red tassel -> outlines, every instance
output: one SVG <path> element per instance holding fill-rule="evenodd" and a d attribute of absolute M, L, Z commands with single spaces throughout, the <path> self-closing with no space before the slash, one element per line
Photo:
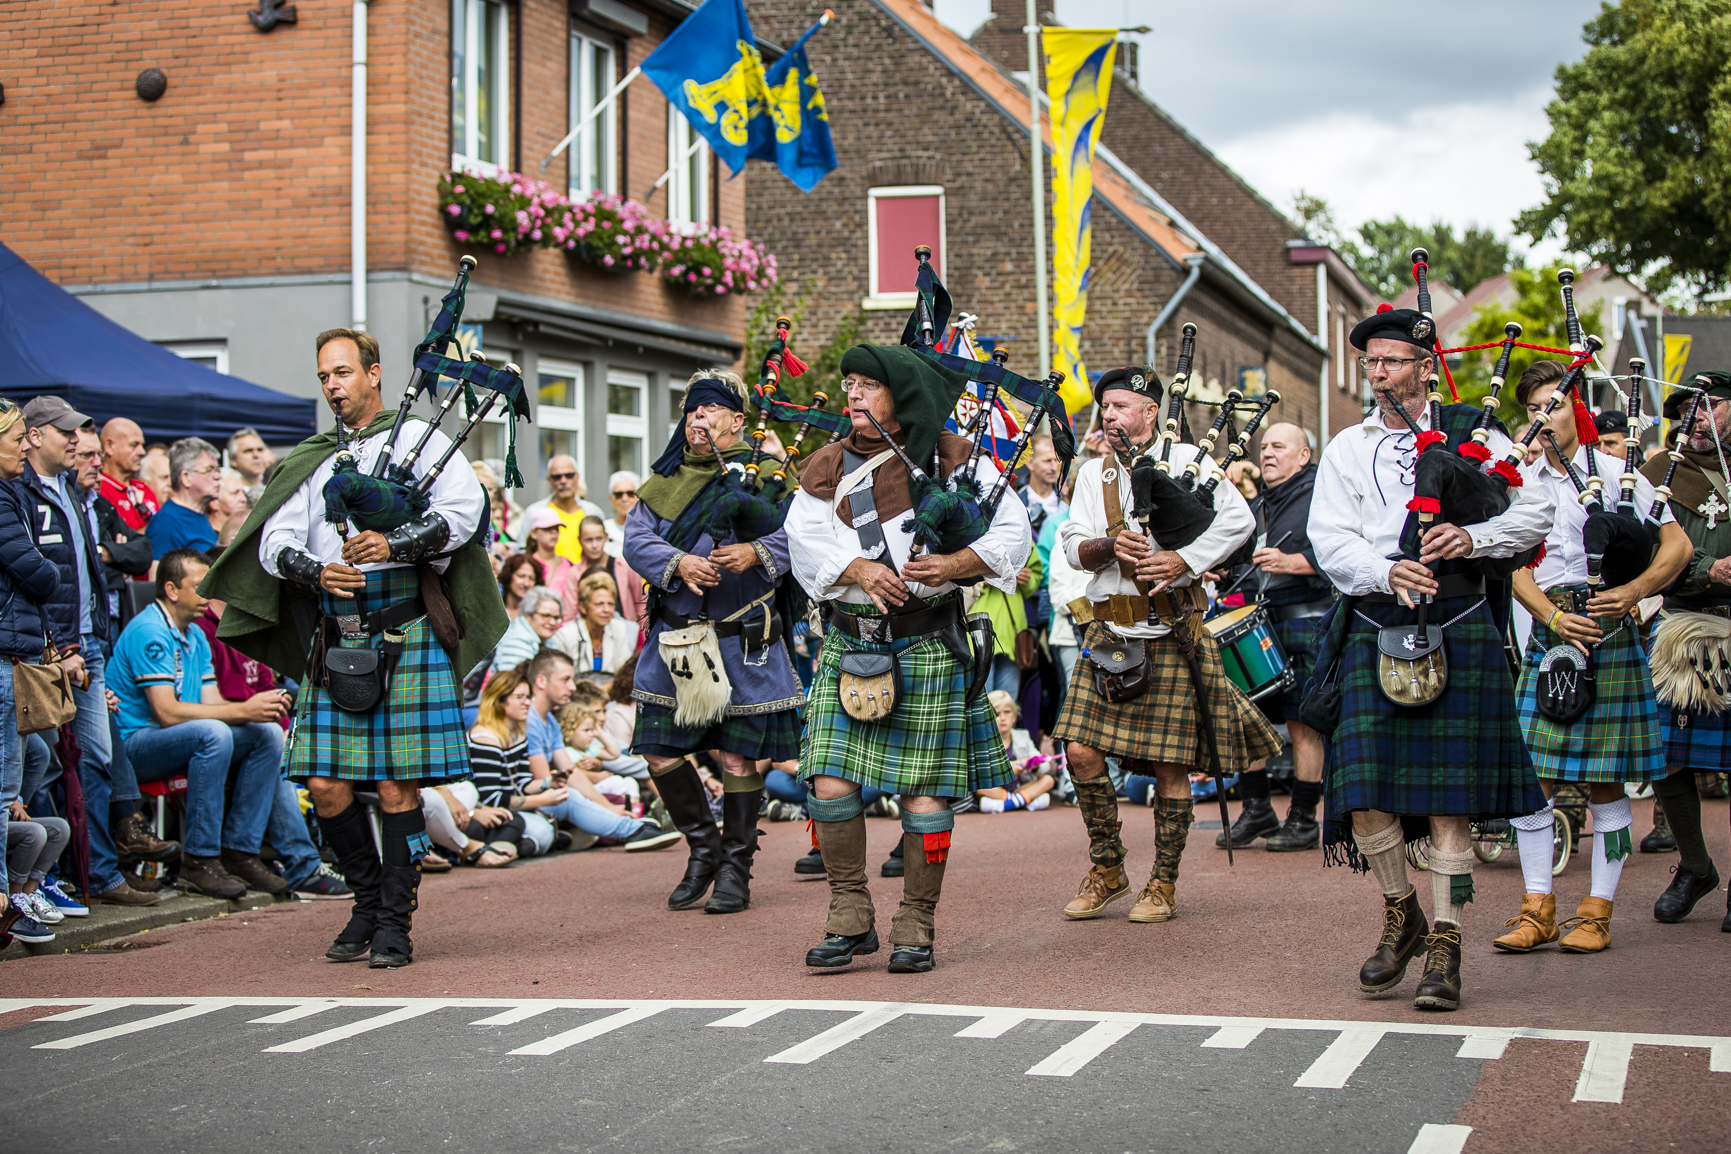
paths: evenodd
<path fill-rule="evenodd" d="M 1491 454 L 1487 447 L 1479 441 L 1470 439 L 1460 446 L 1458 453 L 1462 456 L 1482 463 L 1490 460 Z"/>
<path fill-rule="evenodd" d="M 1592 446 L 1599 444 L 1599 437 L 1593 417 L 1577 393 L 1574 400 L 1573 414 L 1578 441 L 1583 445 Z"/>
<path fill-rule="evenodd" d="M 1382 302 L 1376 309 L 1376 314 L 1381 314 L 1386 312 L 1393 311 L 1394 306 L 1388 302 Z"/>
<path fill-rule="evenodd" d="M 1440 501 L 1437 497 L 1419 496 L 1415 495 L 1407 504 L 1407 510 L 1423 514 L 1441 514 Z"/>
<path fill-rule="evenodd" d="M 1518 488 L 1523 486 L 1523 477 L 1515 466 L 1506 460 L 1500 460 L 1488 471 L 1492 474 L 1501 476 L 1510 488 Z"/>
<path fill-rule="evenodd" d="M 815 818 L 808 818 L 807 827 L 806 827 L 811 839 L 811 847 L 814 851 L 820 849 L 817 837 L 815 831 Z"/>
<path fill-rule="evenodd" d="M 1418 432 L 1416 439 L 1417 451 L 1421 454 L 1427 450 L 1431 445 L 1445 443 L 1447 439 L 1447 434 L 1434 430 Z"/>
<path fill-rule="evenodd" d="M 948 850 L 951 844 L 951 830 L 934 833 L 927 833 L 923 835 L 923 841 L 927 864 L 938 864 L 946 861 Z"/>
<path fill-rule="evenodd" d="M 1536 570 L 1545 558 L 1546 554 L 1546 546 L 1545 542 L 1541 541 L 1536 555 L 1532 561 L 1527 564 L 1526 568 L 1532 570 Z"/>
<path fill-rule="evenodd" d="M 787 370 L 789 378 L 801 376 L 808 370 L 809 366 L 794 354 L 793 350 L 784 346 L 782 357 L 782 363 Z"/>

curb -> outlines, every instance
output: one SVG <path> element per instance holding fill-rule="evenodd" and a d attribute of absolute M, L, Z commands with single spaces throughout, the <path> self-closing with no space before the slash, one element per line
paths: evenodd
<path fill-rule="evenodd" d="M 164 899 L 154 906 L 136 907 L 97 904 L 83 919 L 69 917 L 52 927 L 56 936 L 53 942 L 34 945 L 14 940 L 0 952 L 0 961 L 81 951 L 103 943 L 162 927 L 225 916 L 231 913 L 261 908 L 276 904 L 279 899 L 263 892 L 250 891 L 241 898 L 232 901 L 176 890 L 164 890 Z"/>

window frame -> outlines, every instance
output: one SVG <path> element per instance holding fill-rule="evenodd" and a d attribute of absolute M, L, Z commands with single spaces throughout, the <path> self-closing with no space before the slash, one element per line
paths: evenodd
<path fill-rule="evenodd" d="M 940 276 L 944 275 L 947 252 L 947 210 L 945 185 L 902 185 L 872 187 L 867 189 L 868 243 L 868 293 L 861 303 L 861 307 L 868 310 L 911 309 L 917 298 L 917 293 L 911 291 L 888 293 L 879 292 L 879 247 L 877 209 L 879 200 L 936 196 L 938 203 L 939 233 L 937 251 L 934 255 L 934 265 Z"/>
<path fill-rule="evenodd" d="M 511 30 L 509 5 L 500 0 L 451 0 L 450 116 L 451 164 L 452 171 L 470 171 L 482 176 L 492 176 L 509 169 L 511 112 Z M 479 21 L 492 18 L 497 24 L 491 68 L 494 133 L 493 154 L 500 159 L 491 162 L 477 155 L 479 131 L 474 113 L 479 92 L 479 67 L 477 53 L 469 49 L 486 39 Z M 462 148 L 457 147 L 459 105 L 456 88 L 462 83 Z M 463 73 L 459 78 L 457 64 L 460 46 Z"/>
<path fill-rule="evenodd" d="M 568 163 L 568 196 L 575 201 L 582 201 L 597 193 L 611 195 L 618 193 L 617 124 L 619 102 L 615 98 L 591 123 L 590 128 L 573 141 Z M 615 45 L 574 29 L 570 34 L 570 47 L 568 63 L 568 131 L 575 128 L 582 119 L 617 83 L 618 65 Z M 597 53 L 605 53 L 607 74 L 598 94 L 594 74 L 594 58 Z M 588 170 L 592 160 L 598 157 L 604 172 L 599 181 Z M 601 140 L 594 150 L 585 147 L 598 129 Z"/>
<path fill-rule="evenodd" d="M 201 362 L 206 358 L 212 358 L 216 364 L 208 366 L 225 375 L 229 375 L 229 349 L 226 341 L 187 341 L 183 342 L 164 342 L 159 346 L 184 359 Z"/>
<path fill-rule="evenodd" d="M 711 149 L 707 142 L 690 124 L 686 117 L 676 108 L 668 104 L 667 167 L 674 169 L 667 183 L 667 218 L 670 223 L 695 231 L 711 225 Z M 695 142 L 699 145 L 696 150 L 681 163 L 676 164 L 676 159 Z"/>
<path fill-rule="evenodd" d="M 586 476 L 586 445 L 584 435 L 588 397 L 588 366 L 578 362 L 543 357 L 538 359 L 536 370 L 536 389 L 535 424 L 538 435 L 540 430 L 573 433 L 574 450 L 571 454 L 576 461 L 579 477 Z M 540 398 L 541 378 L 546 376 L 569 378 L 573 382 L 574 406 L 541 405 Z M 545 459 L 540 464 L 545 467 Z"/>
<path fill-rule="evenodd" d="M 649 461 L 648 408 L 653 383 L 650 374 L 637 370 L 609 367 L 605 374 L 605 382 L 609 389 L 616 387 L 627 387 L 639 390 L 637 415 L 612 413 L 610 393 L 608 398 L 605 433 L 609 441 L 609 470 L 612 471 L 611 438 L 632 439 L 639 444 L 636 467 L 631 470 L 643 476 Z"/>

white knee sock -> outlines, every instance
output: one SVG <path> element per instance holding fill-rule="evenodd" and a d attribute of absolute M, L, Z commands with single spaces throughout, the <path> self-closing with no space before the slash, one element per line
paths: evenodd
<path fill-rule="evenodd" d="M 1407 877 L 1404 838 L 1401 825 L 1398 819 L 1388 827 L 1371 835 L 1353 834 L 1359 852 L 1378 881 L 1386 897 L 1403 898 L 1411 887 Z"/>
<path fill-rule="evenodd" d="M 1511 824 L 1517 831 L 1517 843 L 1523 876 L 1525 892 L 1531 894 L 1549 894 L 1553 892 L 1552 867 L 1554 852 L 1554 822 L 1552 805 L 1547 803 L 1546 807 L 1534 813 L 1512 819 Z"/>
<path fill-rule="evenodd" d="M 1427 852 L 1433 892 L 1433 922 L 1449 922 L 1460 928 L 1463 923 L 1465 905 L 1472 900 L 1472 873 L 1476 855 L 1469 849 L 1460 853 L 1450 853 L 1437 849 L 1433 844 Z"/>
<path fill-rule="evenodd" d="M 1628 830 L 1633 821 L 1629 798 L 1621 797 L 1607 803 L 1590 803 L 1594 829 L 1591 896 L 1608 901 L 1614 900 L 1622 869 L 1631 847 Z"/>

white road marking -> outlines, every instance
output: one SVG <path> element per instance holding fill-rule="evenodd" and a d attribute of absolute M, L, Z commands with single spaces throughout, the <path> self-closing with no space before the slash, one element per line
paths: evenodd
<path fill-rule="evenodd" d="M 474 1021 L 471 1025 L 482 1026 L 499 1026 L 516 1024 L 540 1015 L 558 1007 L 554 1004 L 529 1004 L 514 1007 L 488 1017 Z"/>
<path fill-rule="evenodd" d="M 37 1019 L 40 1022 L 69 1022 L 99 1014 L 129 1003 L 123 1000 L 104 999 L 82 1007 Z"/>
<path fill-rule="evenodd" d="M 1344 1030 L 1294 1083 L 1294 1087 L 1339 1089 L 1344 1088 L 1354 1072 L 1384 1036 L 1385 1030 L 1375 1025 Z"/>
<path fill-rule="evenodd" d="M 509 1052 L 513 1055 L 548 1056 L 625 1026 L 658 1014 L 666 1007 L 662 1003 L 627 1009 Z"/>
<path fill-rule="evenodd" d="M 1259 1025 L 1246 1025 L 1242 1026 L 1223 1026 L 1200 1044 L 1204 1048 L 1239 1049 L 1247 1048 L 1265 1029 Z"/>
<path fill-rule="evenodd" d="M 1421 1127 L 1407 1154 L 1460 1154 L 1473 1130 L 1470 1126 L 1447 1124 L 1426 1123 Z"/>
<path fill-rule="evenodd" d="M 1628 1068 L 1633 1053 L 1633 1043 L 1618 1039 L 1598 1039 L 1590 1042 L 1575 1089 L 1573 1101 L 1622 1103 Z"/>
<path fill-rule="evenodd" d="M 1019 1013 L 1012 1014 L 987 1014 L 974 1023 L 956 1032 L 954 1036 L 960 1038 L 996 1039 L 1025 1020 L 1027 1016 Z"/>
<path fill-rule="evenodd" d="M 775 1001 L 755 1005 L 708 1024 L 712 1027 L 730 1028 L 735 1027 L 749 1027 L 779 1013 L 788 1005 L 784 1002 Z"/>
<path fill-rule="evenodd" d="M 267 1048 L 265 1053 L 301 1053 L 430 1013 L 442 1007 L 435 1003 L 406 1005 L 376 1016 L 331 1029 L 290 1042 Z"/>
<path fill-rule="evenodd" d="M 1462 1058 L 1479 1059 L 1499 1059 L 1503 1057 L 1512 1036 L 1506 1033 L 1493 1034 L 1485 1033 L 1467 1034 L 1455 1056 Z"/>
<path fill-rule="evenodd" d="M 1119 1021 L 1101 1021 L 1025 1072 L 1031 1076 L 1070 1077 L 1137 1027 L 1139 1023 Z"/>
<path fill-rule="evenodd" d="M 766 1058 L 765 1063 L 808 1064 L 829 1053 L 856 1040 L 901 1016 L 906 1011 L 902 1006 L 896 1005 L 867 1010 L 814 1036 L 806 1041 Z"/>
<path fill-rule="evenodd" d="M 252 1020 L 248 1024 L 285 1024 L 294 1022 L 337 1007 L 340 1003 L 333 1001 L 305 1004 Z"/>
<path fill-rule="evenodd" d="M 1709 1066 L 1710 1072 L 1716 1072 L 1731 1073 L 1731 1040 L 1721 1040 L 1710 1047 Z"/>
<path fill-rule="evenodd" d="M 59 1050 L 72 1049 L 204 1015 L 225 1008 L 232 1004 L 224 999 L 184 1006 L 179 1009 L 121 1025 L 113 1026 L 38 1045 L 32 1048 Z"/>

